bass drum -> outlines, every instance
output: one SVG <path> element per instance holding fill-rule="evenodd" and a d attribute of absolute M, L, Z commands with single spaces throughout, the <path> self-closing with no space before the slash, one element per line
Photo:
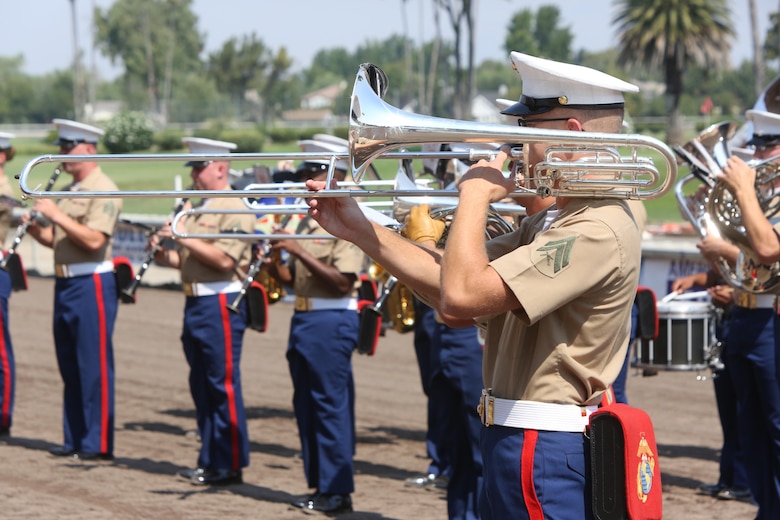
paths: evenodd
<path fill-rule="evenodd" d="M 671 370 L 701 370 L 707 368 L 710 350 L 715 341 L 714 331 L 716 318 L 713 305 L 706 302 L 671 302 L 657 304 L 658 318 L 658 335 L 656 339 L 642 339 L 639 343 L 639 351 L 635 365 L 639 368 L 649 368 Z"/>

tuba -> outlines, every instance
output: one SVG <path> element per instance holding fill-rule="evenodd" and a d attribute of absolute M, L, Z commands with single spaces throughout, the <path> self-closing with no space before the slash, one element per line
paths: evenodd
<path fill-rule="evenodd" d="M 757 260 L 748 240 L 737 201 L 724 182 L 717 179 L 717 174 L 730 155 L 728 143 L 736 131 L 737 123 L 725 122 L 710 126 L 693 139 L 681 147 L 674 147 L 681 163 L 687 163 L 692 173 L 680 180 L 675 187 L 675 193 L 681 213 L 690 221 L 701 237 L 712 236 L 720 237 L 736 245 L 740 251 L 734 267 L 721 258 L 717 265 L 718 269 L 728 283 L 735 288 L 753 293 L 767 293 L 780 291 L 780 263 L 764 264 Z M 778 178 L 778 166 L 767 160 L 759 163 L 749 163 L 756 171 L 756 191 L 759 203 L 767 219 L 772 218 L 780 209 L 780 191 L 776 192 L 774 186 Z M 703 182 L 706 188 L 691 195 L 684 195 L 684 186 L 695 178 Z"/>

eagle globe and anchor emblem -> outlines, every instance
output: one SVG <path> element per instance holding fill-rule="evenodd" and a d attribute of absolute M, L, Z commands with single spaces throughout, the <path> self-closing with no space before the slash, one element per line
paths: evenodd
<path fill-rule="evenodd" d="M 640 459 L 637 470 L 637 494 L 640 501 L 646 503 L 649 494 L 652 488 L 653 482 L 655 463 L 655 458 L 654 454 L 650 448 L 644 433 L 641 433 L 637 454 L 637 457 Z"/>

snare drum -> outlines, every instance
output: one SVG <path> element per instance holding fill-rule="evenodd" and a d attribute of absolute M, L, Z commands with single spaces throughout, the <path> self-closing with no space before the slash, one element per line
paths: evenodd
<path fill-rule="evenodd" d="M 715 314 L 712 305 L 706 302 L 672 301 L 657 305 L 659 323 L 657 339 L 638 342 L 639 351 L 635 365 L 641 368 L 662 368 L 668 370 L 699 370 L 707 368 L 707 354 L 710 350 L 714 337 Z"/>

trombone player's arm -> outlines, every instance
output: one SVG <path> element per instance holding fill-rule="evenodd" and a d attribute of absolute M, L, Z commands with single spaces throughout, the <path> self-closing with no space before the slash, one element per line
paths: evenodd
<path fill-rule="evenodd" d="M 723 174 L 721 178 L 728 186 L 737 199 L 748 239 L 758 259 L 763 263 L 770 264 L 780 260 L 780 238 L 770 222 L 765 216 L 757 197 L 755 185 L 756 171 L 752 168 L 739 157 L 733 156 L 728 159 L 726 166 L 722 170 Z"/>
<path fill-rule="evenodd" d="M 458 182 L 459 202 L 449 233 L 442 261 L 441 286 L 442 300 L 441 305 L 444 316 L 460 318 L 491 315 L 518 309 L 522 307 L 516 296 L 489 262 L 484 236 L 488 208 L 491 203 L 504 199 L 515 187 L 514 178 L 506 178 L 503 173 L 503 166 L 508 157 L 506 147 L 502 149 L 492 161 L 482 160 L 468 170 Z"/>
<path fill-rule="evenodd" d="M 326 198 L 308 198 L 309 213 L 320 225 L 333 235 L 353 243 L 405 285 L 417 293 L 434 309 L 439 310 L 440 294 L 440 267 L 442 252 L 416 243 L 381 225 L 373 222 L 366 217 L 354 199 L 347 197 Z M 306 184 L 311 191 L 319 191 L 326 188 L 325 182 L 309 180 Z M 470 320 L 463 325 L 474 323 Z"/>

